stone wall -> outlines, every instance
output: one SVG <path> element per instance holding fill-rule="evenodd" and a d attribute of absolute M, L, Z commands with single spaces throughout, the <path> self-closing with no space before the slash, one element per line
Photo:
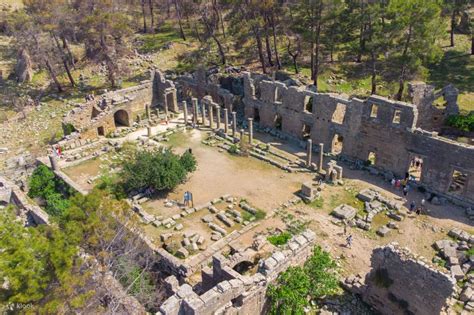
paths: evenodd
<path fill-rule="evenodd" d="M 177 81 L 180 91 L 180 95 L 182 99 L 190 101 L 188 100 L 192 97 L 200 99 L 204 98 L 205 96 L 210 95 L 215 102 L 221 106 L 227 108 L 230 112 L 234 111 L 234 105 L 237 101 L 237 97 L 228 90 L 221 87 L 221 85 L 210 82 L 208 82 L 208 78 L 206 77 L 205 73 L 202 69 L 199 70 L 193 75 L 179 77 Z"/>
<path fill-rule="evenodd" d="M 417 258 L 406 249 L 402 249 L 395 242 L 384 247 L 374 249 L 371 259 L 371 272 L 366 275 L 364 280 L 350 277 L 345 281 L 344 286 L 353 292 L 361 295 L 363 300 L 382 314 L 418 314 L 423 315 L 440 314 L 447 310 L 449 300 L 455 291 L 455 280 L 448 275 L 431 267 L 421 258 Z"/>
<path fill-rule="evenodd" d="M 454 198 L 474 203 L 474 146 L 463 144 L 438 136 L 436 132 L 427 132 L 417 127 L 419 114 L 417 106 L 376 96 L 372 96 L 365 100 L 350 98 L 341 95 L 311 92 L 304 87 L 286 86 L 283 82 L 263 80 L 255 81 L 249 73 L 244 73 L 244 94 L 245 116 L 253 118 L 255 123 L 264 128 L 278 129 L 292 138 L 302 140 L 311 139 L 313 143 L 323 143 L 325 152 L 343 156 L 352 160 L 367 161 L 371 152 L 375 154 L 375 167 L 392 173 L 402 178 L 408 170 L 413 157 L 423 158 L 423 167 L 420 182 L 427 188 L 441 194 L 448 194 Z M 455 170 L 465 174 L 465 183 L 462 190 L 450 195 L 449 188 Z"/>
<path fill-rule="evenodd" d="M 29 200 L 26 194 L 17 186 L 13 183 L 2 177 L 0 177 L 0 206 L 5 206 L 11 204 L 15 206 L 17 212 L 17 216 L 23 218 L 25 221 L 25 225 L 31 225 L 49 224 L 49 217 L 47 213 L 38 206 Z"/>
<path fill-rule="evenodd" d="M 275 281 L 279 273 L 294 265 L 301 265 L 311 254 L 315 240 L 315 233 L 308 229 L 300 235 L 294 237 L 290 240 L 285 249 L 274 252 L 269 258 L 260 262 L 258 271 L 254 274 L 245 276 L 233 271 L 234 264 L 250 257 L 252 251 L 234 254 L 239 256 L 226 258 L 218 254 L 213 256 L 213 269 L 204 268 L 202 272 L 202 288 L 207 288 L 205 292 L 201 294 L 196 293 L 190 285 L 184 284 L 175 290 L 174 294 L 161 305 L 159 314 L 198 314 L 202 315 L 219 314 L 261 314 L 266 304 L 266 290 L 269 284 Z"/>
<path fill-rule="evenodd" d="M 132 126 L 137 119 L 145 114 L 145 107 L 152 104 L 152 90 L 153 86 L 152 81 L 143 81 L 140 85 L 120 90 L 107 93 L 91 101 L 86 102 L 79 107 L 72 110 L 68 113 L 63 121 L 64 124 L 71 124 L 80 134 L 80 139 L 94 139 L 101 135 L 105 136 L 113 132 L 119 125 L 126 126 Z"/>

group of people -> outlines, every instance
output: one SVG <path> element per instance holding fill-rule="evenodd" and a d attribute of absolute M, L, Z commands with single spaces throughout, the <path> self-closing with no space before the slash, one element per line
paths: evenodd
<path fill-rule="evenodd" d="M 409 180 L 409 175 L 408 172 L 406 176 L 403 180 L 392 178 L 391 183 L 392 187 L 396 188 L 397 189 L 401 189 L 403 194 L 405 197 L 407 196 L 410 189 Z"/>

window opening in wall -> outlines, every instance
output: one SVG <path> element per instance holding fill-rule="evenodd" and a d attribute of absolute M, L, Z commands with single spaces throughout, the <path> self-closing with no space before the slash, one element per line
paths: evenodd
<path fill-rule="evenodd" d="M 101 136 L 105 136 L 105 131 L 103 126 L 99 126 L 101 127 L 98 127 L 97 132 L 98 130 L 98 135 Z"/>
<path fill-rule="evenodd" d="M 464 191 L 465 186 L 467 182 L 467 178 L 468 178 L 467 174 L 455 169 L 453 171 L 450 185 L 448 189 L 448 192 L 454 194 L 462 194 Z"/>
<path fill-rule="evenodd" d="M 281 115 L 277 115 L 279 114 L 275 115 L 274 122 L 274 128 L 276 128 L 278 130 L 282 130 L 282 119 Z"/>
<path fill-rule="evenodd" d="M 254 112 L 253 116 L 254 122 L 260 122 L 260 117 L 259 110 L 258 108 L 254 108 Z"/>
<path fill-rule="evenodd" d="M 375 153 L 371 151 L 368 156 L 367 163 L 369 165 L 375 165 L 376 163 L 376 155 Z"/>
<path fill-rule="evenodd" d="M 410 161 L 410 165 L 409 167 L 408 174 L 410 179 L 416 181 L 420 181 L 421 179 L 423 164 L 423 160 L 421 157 L 417 156 L 413 156 Z"/>
<path fill-rule="evenodd" d="M 336 108 L 332 116 L 332 117 L 331 121 L 334 123 L 343 124 L 345 116 L 346 110 L 346 106 L 345 104 L 337 103 Z"/>
<path fill-rule="evenodd" d="M 377 118 L 378 112 L 378 105 L 374 104 L 372 104 L 371 109 L 370 117 L 373 118 Z"/>
<path fill-rule="evenodd" d="M 281 104 L 282 100 L 282 94 L 280 88 L 275 88 L 275 102 L 280 102 Z"/>
<path fill-rule="evenodd" d="M 337 134 L 334 135 L 331 147 L 331 152 L 336 155 L 342 153 L 343 147 L 343 137 Z"/>
<path fill-rule="evenodd" d="M 313 107 L 313 98 L 314 97 L 306 95 L 304 99 L 304 110 L 307 112 L 312 113 Z"/>
<path fill-rule="evenodd" d="M 401 111 L 399 110 L 395 110 L 393 117 L 393 121 L 391 121 L 395 124 L 400 124 L 401 118 Z"/>
<path fill-rule="evenodd" d="M 303 123 L 302 134 L 302 138 L 306 140 L 309 139 L 310 139 L 311 135 L 311 126 L 304 124 Z"/>

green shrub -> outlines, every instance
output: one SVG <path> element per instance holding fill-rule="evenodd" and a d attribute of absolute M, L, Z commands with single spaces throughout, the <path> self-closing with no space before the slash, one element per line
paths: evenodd
<path fill-rule="evenodd" d="M 314 248 L 313 253 L 304 264 L 304 267 L 291 267 L 279 275 L 275 285 L 270 285 L 267 291 L 267 295 L 270 301 L 270 314 L 305 314 L 305 307 L 309 306 L 309 301 L 320 299 L 325 296 L 336 294 L 339 288 L 336 272 L 336 263 L 331 258 L 329 254 L 321 249 L 322 248 L 318 246 Z"/>
<path fill-rule="evenodd" d="M 28 195 L 31 197 L 39 197 L 45 200 L 46 204 L 45 211 L 50 215 L 55 216 L 59 216 L 70 206 L 68 199 L 74 192 L 65 182 L 55 176 L 54 172 L 44 165 L 40 165 L 35 170 L 29 180 L 29 190 Z"/>
<path fill-rule="evenodd" d="M 288 232 L 283 232 L 277 235 L 274 235 L 267 237 L 267 240 L 272 244 L 276 246 L 280 246 L 286 244 L 291 238 L 291 234 Z"/>
<path fill-rule="evenodd" d="M 74 132 L 76 131 L 76 130 L 72 124 L 68 123 L 64 124 L 63 125 L 63 132 L 65 136 L 69 135 Z"/>
<path fill-rule="evenodd" d="M 474 131 L 474 115 L 472 112 L 471 114 L 464 116 L 466 115 L 453 115 L 449 116 L 446 120 L 446 125 L 456 128 L 460 130 L 469 132 L 470 131 Z"/>

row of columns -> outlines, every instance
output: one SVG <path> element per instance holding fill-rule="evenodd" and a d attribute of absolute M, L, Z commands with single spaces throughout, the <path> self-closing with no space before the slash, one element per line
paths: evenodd
<path fill-rule="evenodd" d="M 221 117 L 221 108 L 215 103 L 207 103 L 209 104 L 202 103 L 201 110 L 201 124 L 206 126 L 209 120 L 209 126 L 212 130 L 214 127 L 214 108 L 216 112 L 216 129 L 220 131 L 222 122 Z M 198 123 L 198 101 L 196 98 L 192 98 L 192 124 L 197 125 Z M 228 135 L 229 129 L 229 116 L 228 109 L 224 107 L 223 111 L 223 115 L 224 119 L 223 123 L 224 133 Z M 232 137 L 236 138 L 237 134 L 237 121 L 236 112 L 231 112 L 232 118 Z M 253 118 L 248 118 L 249 143 L 253 143 Z M 188 113 L 187 102 L 183 101 L 184 122 L 187 125 L 189 121 L 188 117 Z M 243 138 L 243 134 L 241 130 L 241 139 Z"/>
<path fill-rule="evenodd" d="M 214 124 L 214 116 L 213 109 L 216 108 L 216 129 L 221 130 L 221 122 L 220 107 L 214 103 L 208 103 L 208 116 L 210 129 L 212 129 Z M 307 139 L 307 153 L 306 164 L 309 168 L 312 164 L 312 139 Z M 198 122 L 198 101 L 196 98 L 192 98 L 193 115 L 192 122 L 196 126 Z M 229 125 L 228 108 L 223 108 L 224 118 L 224 133 L 228 134 Z M 236 112 L 232 112 L 232 137 L 236 138 L 237 128 Z M 319 169 L 323 169 L 323 165 L 324 143 L 319 143 Z M 249 143 L 253 144 L 253 118 L 248 118 Z M 188 114 L 187 103 L 183 100 L 184 121 L 187 126 L 188 123 Z M 201 109 L 202 119 L 202 124 L 206 126 L 206 107 L 203 102 Z M 245 129 L 240 129 L 240 138 L 242 142 L 245 133 Z"/>

